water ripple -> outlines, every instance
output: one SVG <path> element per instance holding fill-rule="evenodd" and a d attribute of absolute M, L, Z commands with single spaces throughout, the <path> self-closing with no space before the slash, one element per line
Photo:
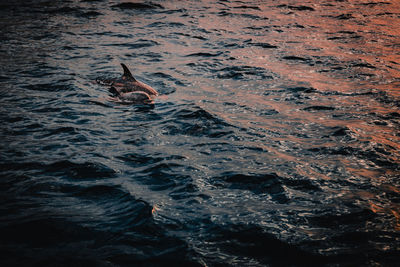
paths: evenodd
<path fill-rule="evenodd" d="M 391 266 L 398 262 L 400 218 L 400 145 L 400 111 L 398 47 L 399 4 L 395 1 L 378 2 L 358 1 L 310 1 L 302 3 L 247 1 L 74 1 L 70 2 L 40 0 L 0 3 L 0 121 L 0 237 L 0 265 L 5 266 L 262 266 L 301 265 Z M 120 62 L 128 64 L 134 76 L 160 92 L 153 105 L 123 105 L 110 101 L 109 82 L 122 77 Z"/>

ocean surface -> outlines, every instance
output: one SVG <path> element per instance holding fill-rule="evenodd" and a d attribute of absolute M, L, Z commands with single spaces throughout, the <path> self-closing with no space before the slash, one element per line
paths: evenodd
<path fill-rule="evenodd" d="M 0 1 L 0 266 L 398 266 L 400 258 L 400 2 L 363 0 L 191 1 L 53 1 Z M 152 105 L 125 105 L 109 101 L 109 88 L 95 83 L 97 79 L 119 78 L 122 74 L 121 62 L 127 65 L 137 79 L 150 85 L 161 94 Z"/>

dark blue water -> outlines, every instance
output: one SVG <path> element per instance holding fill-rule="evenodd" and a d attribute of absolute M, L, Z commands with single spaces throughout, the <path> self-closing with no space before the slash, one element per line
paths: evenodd
<path fill-rule="evenodd" d="M 400 4 L 396 1 L 263 1 L 155 1 L 151 2 L 87 1 L 1 1 L 0 8 L 0 266 L 337 266 L 395 266 L 400 259 L 400 36 Z M 123 105 L 108 101 L 108 88 L 94 83 L 96 79 L 118 78 L 122 73 L 120 62 L 127 64 L 137 79 L 154 87 L 160 94 L 153 105 Z"/>

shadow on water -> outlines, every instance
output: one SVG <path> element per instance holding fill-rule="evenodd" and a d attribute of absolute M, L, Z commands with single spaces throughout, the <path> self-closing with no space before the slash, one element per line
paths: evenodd
<path fill-rule="evenodd" d="M 359 1 L 307 1 L 301 4 L 282 0 L 271 3 L 256 1 L 84 1 L 19 1 L 0 4 L 0 120 L 0 265 L 5 266 L 305 266 L 394 266 L 398 261 L 400 218 L 399 160 L 400 142 L 399 81 L 400 74 L 398 41 L 400 6 L 396 1 L 377 2 Z M 120 62 L 128 64 L 134 76 L 160 92 L 153 105 L 126 105 L 109 101 L 110 94 L 107 81 L 121 77 Z"/>

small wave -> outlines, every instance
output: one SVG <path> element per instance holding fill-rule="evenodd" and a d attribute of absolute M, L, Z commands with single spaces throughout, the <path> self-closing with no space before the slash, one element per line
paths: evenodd
<path fill-rule="evenodd" d="M 101 13 L 96 11 L 88 11 L 81 14 L 82 17 L 92 18 L 90 17 L 96 17 L 104 14 Z"/>
<path fill-rule="evenodd" d="M 313 182 L 313 181 L 307 178 L 294 178 L 292 179 L 285 179 L 284 181 L 284 185 L 288 187 L 293 189 L 302 191 L 306 193 L 308 193 L 312 192 L 312 194 L 316 192 L 322 191 L 322 188 L 318 185 L 314 183 Z"/>
<path fill-rule="evenodd" d="M 266 231 L 262 227 L 252 224 L 239 224 L 229 223 L 222 225 L 217 225 L 209 230 L 207 242 L 210 246 L 216 246 L 222 250 L 227 255 L 235 255 L 235 260 L 238 262 L 248 263 L 251 258 L 254 262 L 254 265 L 271 266 L 302 266 L 323 265 L 323 262 L 329 260 L 317 253 L 313 253 L 306 251 L 304 244 L 298 246 L 291 244 L 285 240 L 281 240 L 276 236 Z"/>
<path fill-rule="evenodd" d="M 308 59 L 303 57 L 297 56 L 286 56 L 282 57 L 283 59 L 291 61 L 301 61 L 306 62 L 311 60 Z"/>
<path fill-rule="evenodd" d="M 214 184 L 226 187 L 233 189 L 248 190 L 253 192 L 257 194 L 266 193 L 270 194 L 271 198 L 279 203 L 285 203 L 288 201 L 288 197 L 285 194 L 285 190 L 283 187 L 281 180 L 282 178 L 275 174 L 254 175 L 234 174 L 229 174 L 214 179 Z"/>
<path fill-rule="evenodd" d="M 232 134 L 233 132 L 232 126 L 221 119 L 215 116 L 203 109 L 198 107 L 192 108 L 188 107 L 183 109 L 180 109 L 173 114 L 170 122 L 163 126 L 163 128 L 167 134 L 174 135 L 206 136 L 214 138 L 220 137 Z"/>
<path fill-rule="evenodd" d="M 338 214 L 324 214 L 313 216 L 308 218 L 312 224 L 317 226 L 324 227 L 338 227 L 342 225 L 348 225 L 346 226 L 355 225 L 359 225 L 361 221 L 365 222 L 370 220 L 376 216 L 371 210 L 365 209 L 360 210 L 356 210 L 346 213 L 343 211 Z"/>
<path fill-rule="evenodd" d="M 247 29 L 258 31 L 263 30 L 263 31 L 267 31 L 272 27 L 268 25 L 262 25 L 258 26 L 248 26 L 244 28 Z"/>
<path fill-rule="evenodd" d="M 68 14 L 81 12 L 79 11 L 81 10 L 75 7 L 64 6 L 64 7 L 57 8 L 45 9 L 43 11 L 44 13 L 55 14 Z"/>
<path fill-rule="evenodd" d="M 242 5 L 240 6 L 236 6 L 232 8 L 239 9 L 250 9 L 257 10 L 261 10 L 260 7 L 256 6 Z"/>
<path fill-rule="evenodd" d="M 315 88 L 311 87 L 298 86 L 296 87 L 291 87 L 287 88 L 287 90 L 295 93 L 300 93 L 298 92 L 305 93 L 311 93 L 318 92 Z"/>
<path fill-rule="evenodd" d="M 1 118 L 4 119 L 5 122 L 10 123 L 14 123 L 23 121 L 27 120 L 27 118 L 20 116 L 8 116 L 10 117 Z"/>
<path fill-rule="evenodd" d="M 230 67 L 225 67 L 219 70 L 218 71 L 217 77 L 223 79 L 245 79 L 247 75 L 248 76 L 251 76 L 256 77 L 259 79 L 272 79 L 275 77 L 265 69 L 260 67 L 244 66 L 232 66 Z"/>
<path fill-rule="evenodd" d="M 189 175 L 189 173 L 195 170 L 193 167 L 188 166 L 168 160 L 163 160 L 163 161 L 153 165 L 141 171 L 140 175 L 137 175 L 136 179 L 149 186 L 151 189 L 156 191 L 171 190 L 175 191 L 177 187 L 178 188 L 185 188 L 190 189 L 188 193 L 192 193 L 192 189 L 196 187 L 192 183 L 192 179 Z M 185 194 L 185 191 L 180 193 Z"/>
<path fill-rule="evenodd" d="M 348 141 L 355 140 L 354 133 L 347 127 L 333 127 L 333 128 L 329 130 L 331 131 L 329 135 L 323 136 L 326 137 L 332 137 L 337 138 L 344 139 Z"/>
<path fill-rule="evenodd" d="M 400 119 L 400 113 L 396 112 L 390 112 L 390 113 L 383 115 L 380 117 L 386 120 L 396 120 Z"/>
<path fill-rule="evenodd" d="M 316 106 L 311 106 L 303 108 L 303 110 L 308 111 L 331 111 L 337 109 L 334 107 L 328 106 L 314 105 Z"/>
<path fill-rule="evenodd" d="M 159 43 L 155 41 L 151 40 L 146 40 L 140 39 L 133 43 L 115 43 L 103 44 L 103 46 L 112 46 L 121 47 L 125 47 L 133 49 L 149 47 L 155 46 L 159 45 Z"/>
<path fill-rule="evenodd" d="M 208 53 L 201 52 L 197 53 L 194 53 L 186 55 L 186 57 L 215 57 L 219 56 L 224 53 L 222 52 L 218 52 L 214 54 L 212 53 Z"/>
<path fill-rule="evenodd" d="M 291 10 L 300 11 L 315 11 L 315 9 L 311 7 L 307 6 L 300 5 L 298 6 L 282 4 L 277 6 L 279 8 L 286 8 Z"/>
<path fill-rule="evenodd" d="M 159 12 L 165 14 L 169 14 L 182 13 L 181 17 L 182 16 L 187 16 L 188 10 L 184 8 L 179 8 L 175 9 L 167 9 L 163 11 Z"/>
<path fill-rule="evenodd" d="M 122 156 L 120 156 L 116 157 L 134 167 L 146 166 L 149 164 L 157 163 L 163 160 L 163 158 L 159 157 L 152 157 L 141 154 L 135 153 L 129 153 Z"/>
<path fill-rule="evenodd" d="M 38 12 L 47 14 L 55 16 L 64 15 L 73 15 L 77 17 L 84 18 L 91 18 L 96 17 L 100 15 L 102 15 L 102 13 L 92 10 L 87 11 L 84 9 L 76 7 L 66 6 L 57 8 L 49 7 L 43 8 L 42 4 L 42 8 L 39 9 Z"/>
<path fill-rule="evenodd" d="M 250 14 L 249 12 L 242 13 L 238 13 L 230 12 L 225 10 L 221 10 L 223 11 L 218 12 L 218 16 L 225 16 L 241 18 L 252 19 L 257 20 L 268 19 L 254 14 Z"/>
<path fill-rule="evenodd" d="M 316 153 L 320 157 L 324 157 L 327 155 L 342 156 L 353 157 L 357 157 L 361 159 L 369 161 L 372 166 L 376 165 L 383 168 L 388 168 L 388 167 L 399 170 L 400 166 L 397 161 L 387 156 L 392 154 L 392 149 L 389 147 L 386 148 L 381 145 L 377 144 L 372 146 L 367 142 L 361 147 L 346 146 L 334 147 L 318 147 L 307 149 L 311 152 Z"/>
<path fill-rule="evenodd" d="M 73 179 L 96 179 L 111 178 L 115 176 L 116 172 L 112 169 L 100 163 L 93 162 L 75 163 L 68 160 L 58 161 L 45 166 L 44 171 L 60 174 L 66 178 Z"/>
<path fill-rule="evenodd" d="M 273 109 L 266 109 L 264 110 L 259 113 L 262 116 L 272 116 L 280 113 L 277 110 Z"/>
<path fill-rule="evenodd" d="M 185 27 L 185 24 L 178 22 L 166 22 L 156 21 L 158 22 L 154 22 L 148 25 L 147 26 L 147 27 L 151 27 L 162 28 L 167 27 L 174 28 Z"/>
<path fill-rule="evenodd" d="M 367 68 L 370 69 L 376 69 L 376 67 L 368 63 L 356 63 L 351 66 L 353 67 Z"/>
<path fill-rule="evenodd" d="M 78 191 L 75 187 L 71 192 L 72 192 L 74 196 L 85 198 L 98 201 L 109 201 L 110 199 L 114 200 L 123 198 L 127 195 L 129 195 L 129 194 L 122 191 L 118 188 L 114 186 L 108 185 L 95 185 L 95 186 L 80 188 Z"/>
<path fill-rule="evenodd" d="M 362 36 L 355 33 L 356 32 L 348 31 L 340 31 L 336 33 L 331 33 L 334 34 L 335 34 L 336 36 L 328 37 L 328 40 L 342 40 L 346 42 L 346 41 L 350 41 L 350 39 L 357 39 L 362 38 Z M 337 35 L 336 34 L 339 34 Z"/>
<path fill-rule="evenodd" d="M 125 192 L 120 188 L 116 186 L 106 185 L 96 185 L 81 189 L 73 194 L 74 197 L 78 197 L 82 201 L 90 201 L 91 209 L 96 210 L 101 208 L 102 212 L 107 219 L 99 218 L 99 223 L 102 229 L 112 227 L 113 231 L 125 231 L 136 228 L 152 221 L 152 211 L 153 207 L 148 203 L 141 199 L 137 199 L 127 192 Z"/>
<path fill-rule="evenodd" d="M 257 46 L 259 47 L 271 49 L 274 48 L 278 48 L 278 46 L 269 44 L 270 43 L 254 42 L 249 42 L 249 45 Z"/>
<path fill-rule="evenodd" d="M 157 3 L 148 2 L 148 3 L 127 2 L 123 2 L 123 3 L 112 5 L 111 7 L 115 8 L 119 8 L 123 10 L 141 10 L 154 9 L 158 8 L 163 9 L 163 6 Z"/>
<path fill-rule="evenodd" d="M 347 14 L 342 14 L 335 17 L 334 18 L 341 20 L 345 20 L 352 19 L 355 17 L 351 14 L 349 13 Z"/>
<path fill-rule="evenodd" d="M 37 91 L 54 92 L 64 91 L 69 90 L 69 86 L 60 82 L 56 82 L 52 83 L 47 83 L 33 84 L 25 85 L 24 88 L 31 90 Z"/>

